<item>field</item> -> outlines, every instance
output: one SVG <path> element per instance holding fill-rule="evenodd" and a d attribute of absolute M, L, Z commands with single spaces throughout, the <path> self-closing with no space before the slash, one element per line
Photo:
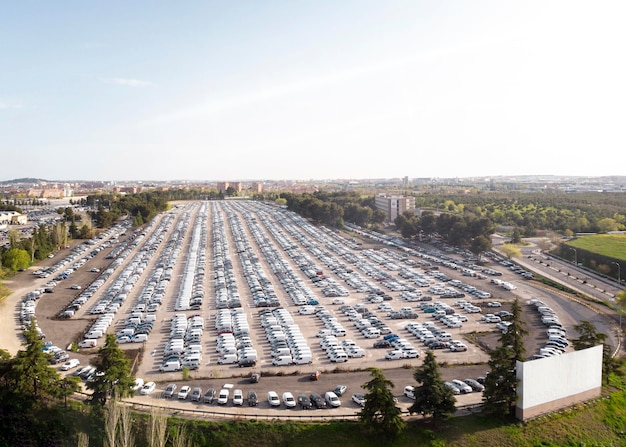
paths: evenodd
<path fill-rule="evenodd" d="M 579 248 L 590 252 L 595 253 L 612 258 L 626 261 L 626 235 L 599 234 L 580 237 L 568 242 L 567 246 L 575 248 Z"/>

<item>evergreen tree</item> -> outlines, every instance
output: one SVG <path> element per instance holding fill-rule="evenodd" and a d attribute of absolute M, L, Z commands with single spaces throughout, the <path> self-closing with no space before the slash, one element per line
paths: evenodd
<path fill-rule="evenodd" d="M 590 322 L 586 320 L 582 320 L 579 324 L 574 326 L 574 328 L 579 334 L 579 338 L 573 340 L 572 344 L 575 350 L 581 350 L 596 346 L 601 344 L 603 347 L 603 357 L 602 378 L 604 382 L 608 384 L 609 376 L 610 374 L 618 369 L 619 365 L 618 361 L 612 357 L 612 348 L 606 343 L 607 335 L 603 333 L 599 333 L 594 325 Z"/>
<path fill-rule="evenodd" d="M 431 350 L 426 351 L 423 364 L 414 371 L 414 377 L 419 385 L 414 388 L 415 401 L 408 410 L 410 414 L 416 413 L 426 416 L 431 415 L 432 422 L 436 424 L 448 418 L 454 413 L 456 400 L 451 389 L 446 386 L 441 377 L 435 355 Z"/>
<path fill-rule="evenodd" d="M 500 416 L 511 415 L 514 411 L 514 407 L 517 400 L 517 390 L 518 382 L 516 368 L 517 361 L 523 361 L 525 352 L 523 338 L 527 333 L 521 318 L 521 308 L 517 298 L 512 305 L 512 313 L 511 324 L 499 338 L 500 346 L 491 351 L 489 362 L 490 370 L 485 379 L 485 388 L 483 395 L 484 412 Z"/>
<path fill-rule="evenodd" d="M 125 355 L 118 345 L 114 334 L 107 334 L 105 345 L 99 349 L 97 361 L 94 364 L 96 371 L 93 381 L 87 383 L 87 387 L 93 391 L 90 402 L 100 405 L 105 405 L 110 398 L 123 398 L 131 395 L 134 382 L 134 378 L 131 374 L 130 360 Z"/>
<path fill-rule="evenodd" d="M 397 407 L 391 389 L 395 386 L 391 381 L 386 378 L 382 370 L 373 367 L 366 369 L 371 373 L 372 379 L 364 384 L 362 387 L 368 391 L 365 395 L 365 405 L 362 410 L 358 413 L 361 423 L 366 427 L 378 435 L 388 438 L 390 440 L 396 437 L 404 430 L 406 425 L 402 418 L 401 409 Z"/>
<path fill-rule="evenodd" d="M 44 343 L 38 331 L 35 320 L 33 318 L 24 333 L 25 341 L 25 349 L 19 351 L 12 362 L 10 374 L 11 380 L 15 385 L 16 390 L 27 394 L 31 394 L 35 400 L 39 397 L 41 391 L 46 392 L 51 392 L 59 378 L 58 373 L 50 367 L 49 360 L 49 355 L 43 350 Z"/>

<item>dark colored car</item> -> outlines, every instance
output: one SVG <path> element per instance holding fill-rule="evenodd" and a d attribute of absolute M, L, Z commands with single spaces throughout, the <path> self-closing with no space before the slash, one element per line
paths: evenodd
<path fill-rule="evenodd" d="M 310 399 L 314 406 L 319 409 L 326 408 L 326 402 L 324 398 L 320 395 L 316 393 L 313 393 L 310 395 Z"/>
<path fill-rule="evenodd" d="M 391 347 L 391 343 L 387 340 L 377 340 L 373 345 L 374 348 L 389 348 Z"/>
<path fill-rule="evenodd" d="M 253 367 L 256 365 L 256 361 L 252 360 L 243 360 L 239 362 L 239 367 Z"/>
<path fill-rule="evenodd" d="M 258 383 L 260 380 L 261 375 L 258 373 L 252 373 L 250 377 L 250 383 Z"/>
<path fill-rule="evenodd" d="M 212 403 L 215 398 L 215 396 L 216 392 L 214 388 L 209 388 L 204 395 L 203 400 L 204 403 L 208 403 L 208 404 Z"/>
<path fill-rule="evenodd" d="M 258 405 L 258 397 L 257 393 L 253 390 L 252 390 L 248 392 L 247 401 L 249 406 L 254 406 Z"/>
<path fill-rule="evenodd" d="M 302 409 L 312 409 L 313 405 L 309 397 L 305 395 L 299 395 L 297 399 Z"/>

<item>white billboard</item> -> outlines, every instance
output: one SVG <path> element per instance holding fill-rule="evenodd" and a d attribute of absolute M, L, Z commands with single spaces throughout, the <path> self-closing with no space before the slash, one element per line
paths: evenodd
<path fill-rule="evenodd" d="M 602 381 L 602 345 L 557 356 L 517 363 L 517 377 L 520 382 L 518 386 L 518 400 L 516 406 L 516 414 L 519 419 L 524 420 L 587 400 L 600 396 Z"/>

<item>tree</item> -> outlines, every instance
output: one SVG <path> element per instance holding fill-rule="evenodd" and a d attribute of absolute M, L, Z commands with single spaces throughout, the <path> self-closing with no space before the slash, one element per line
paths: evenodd
<path fill-rule="evenodd" d="M 19 270 L 26 269 L 30 264 L 30 257 L 27 251 L 22 249 L 16 248 L 12 248 L 2 256 L 2 263 L 4 267 L 15 272 Z"/>
<path fill-rule="evenodd" d="M 476 254 L 480 257 L 482 253 L 491 250 L 492 246 L 491 239 L 487 237 L 482 235 L 478 235 L 472 239 L 470 246 L 471 251 Z"/>
<path fill-rule="evenodd" d="M 504 244 L 500 246 L 500 249 L 508 259 L 510 259 L 514 257 L 520 257 L 521 253 L 520 249 L 516 246 L 512 244 Z"/>
<path fill-rule="evenodd" d="M 92 395 L 90 399 L 93 404 L 105 405 L 110 398 L 123 398 L 132 394 L 132 387 L 134 383 L 134 378 L 131 374 L 130 362 L 118 345 L 114 334 L 107 334 L 106 338 L 105 345 L 99 349 L 98 358 L 94 364 L 96 368 L 96 373 L 92 382 L 88 382 L 87 387 L 93 391 Z"/>
<path fill-rule="evenodd" d="M 579 334 L 579 338 L 572 340 L 572 345 L 575 350 L 581 350 L 602 344 L 603 348 L 603 355 L 602 376 L 604 383 L 608 383 L 609 377 L 612 372 L 615 372 L 618 367 L 618 362 L 612 357 L 611 348 L 605 341 L 608 338 L 606 334 L 598 332 L 594 324 L 586 320 L 582 320 L 579 324 L 574 326 L 574 328 Z"/>
<path fill-rule="evenodd" d="M 38 399 L 40 391 L 51 392 L 59 380 L 59 374 L 49 366 L 49 355 L 43 350 L 44 344 L 40 336 L 35 320 L 33 318 L 24 332 L 25 342 L 25 349 L 19 351 L 13 361 L 10 374 L 13 382 L 17 391 L 32 394 L 34 399 Z"/>
<path fill-rule="evenodd" d="M 386 437 L 390 440 L 396 437 L 404 430 L 406 425 L 402 418 L 401 411 L 396 405 L 391 389 L 395 385 L 386 378 L 380 369 L 371 367 L 367 369 L 371 374 L 372 379 L 364 384 L 363 388 L 367 390 L 365 397 L 365 405 L 362 410 L 358 413 L 361 423 L 366 427 L 378 435 Z"/>
<path fill-rule="evenodd" d="M 414 388 L 415 401 L 408 410 L 410 414 L 417 413 L 424 416 L 431 415 L 431 420 L 435 425 L 441 421 L 446 419 L 454 413 L 456 400 L 451 389 L 446 386 L 441 377 L 435 355 L 431 350 L 426 351 L 423 365 L 415 369 L 414 376 L 415 379 L 420 385 Z"/>
<path fill-rule="evenodd" d="M 500 345 L 489 353 L 490 357 L 489 364 L 490 370 L 485 379 L 485 389 L 483 393 L 484 412 L 499 416 L 507 416 L 513 414 L 517 396 L 518 379 L 516 373 L 516 366 L 518 361 L 523 361 L 525 352 L 523 338 L 527 333 L 521 318 L 521 309 L 518 298 L 513 303 L 511 311 L 512 315 L 509 327 L 502 334 L 499 339 Z"/>

